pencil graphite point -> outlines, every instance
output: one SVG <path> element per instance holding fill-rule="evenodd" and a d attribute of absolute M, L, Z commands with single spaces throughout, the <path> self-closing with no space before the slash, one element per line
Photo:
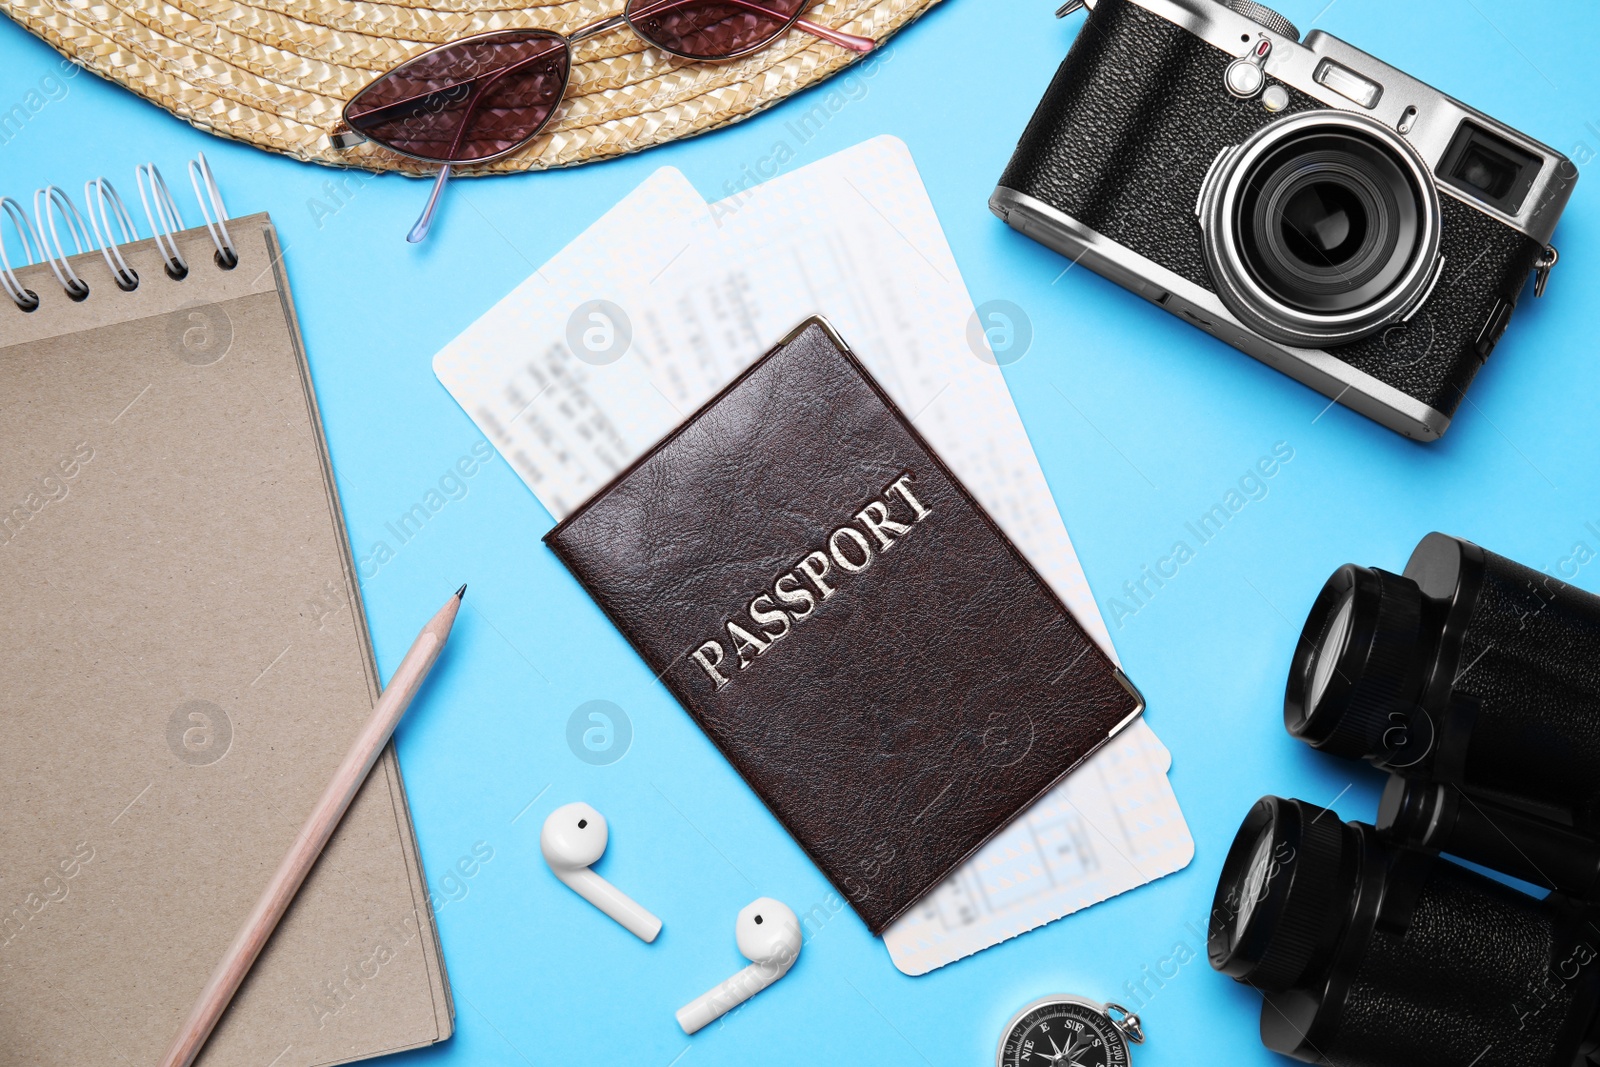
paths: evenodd
<path fill-rule="evenodd" d="M 458 590 L 456 594 L 456 599 L 461 600 L 464 596 L 467 587 L 464 583 Z"/>

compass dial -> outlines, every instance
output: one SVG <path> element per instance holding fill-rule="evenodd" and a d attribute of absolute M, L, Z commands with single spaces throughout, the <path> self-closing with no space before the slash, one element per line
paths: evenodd
<path fill-rule="evenodd" d="M 1028 1006 L 1011 1023 L 1002 1041 L 997 1060 L 998 1067 L 1127 1067 L 1129 1060 L 1128 1046 L 1122 1033 L 1097 1006 L 1060 997 L 1044 999 Z"/>

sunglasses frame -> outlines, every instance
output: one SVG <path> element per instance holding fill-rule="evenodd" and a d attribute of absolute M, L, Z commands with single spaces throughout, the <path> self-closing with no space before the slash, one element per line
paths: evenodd
<path fill-rule="evenodd" d="M 638 29 L 633 20 L 637 15 L 632 9 L 638 4 L 648 5 L 653 0 L 626 0 L 622 14 L 612 17 L 622 20 L 634 34 L 651 46 L 680 58 L 700 62 L 726 62 L 742 58 L 767 47 L 794 27 L 814 0 L 804 0 L 782 26 L 770 36 L 740 51 L 726 55 L 713 57 L 688 53 L 673 49 L 661 44 Z M 742 0 L 722 0 L 738 6 Z M 636 17 L 647 17 L 655 12 L 647 11 Z M 656 0 L 665 4 L 672 0 Z"/>
<path fill-rule="evenodd" d="M 565 98 L 570 84 L 574 44 L 624 25 L 649 46 L 681 59 L 697 62 L 727 62 L 743 58 L 767 47 L 794 28 L 802 19 L 811 2 L 802 2 L 780 27 L 769 36 L 737 52 L 721 56 L 698 55 L 667 47 L 639 29 L 632 19 L 648 17 L 661 9 L 635 11 L 636 6 L 668 5 L 672 0 L 627 0 L 622 12 L 598 21 L 566 35 L 554 31 L 532 28 L 492 30 L 436 45 L 402 61 L 371 80 L 347 101 L 341 111 L 341 126 L 330 137 L 335 148 L 346 149 L 368 140 L 399 156 L 442 166 L 471 166 L 495 161 L 520 151 L 540 135 L 554 118 Z M 375 86 L 410 65 L 448 49 L 501 36 L 507 34 L 529 34 L 560 42 L 565 50 L 566 57 L 559 97 L 546 116 L 525 138 L 506 150 L 470 159 L 452 160 L 420 155 L 403 150 L 361 131 L 350 119 L 350 111 Z M 746 0 L 723 0 L 736 6 L 759 6 Z"/>
<path fill-rule="evenodd" d="M 572 42 L 578 38 L 576 34 L 570 37 L 552 31 L 531 29 L 492 30 L 437 45 L 404 60 L 369 82 L 346 102 L 341 113 L 342 125 L 352 133 L 347 136 L 342 129 L 335 136 L 335 147 L 349 147 L 338 138 L 348 142 L 353 135 L 354 143 L 369 141 L 397 155 L 436 165 L 467 166 L 491 162 L 519 151 L 537 137 L 550 122 L 564 100 L 569 86 L 572 66 Z M 506 150 L 471 159 L 451 160 L 421 155 L 398 148 L 381 139 L 360 131 L 350 120 L 349 113 L 368 92 L 385 80 L 408 66 L 444 51 L 466 44 L 502 37 L 509 34 L 527 35 L 529 39 L 540 38 L 559 43 L 565 55 L 559 96 L 547 115 L 525 138 Z"/>
<path fill-rule="evenodd" d="M 648 45 L 673 56 L 695 62 L 725 62 L 740 59 L 772 44 L 797 26 L 813 36 L 860 54 L 874 50 L 877 41 L 818 24 L 804 18 L 804 13 L 816 0 L 800 0 L 797 9 L 770 35 L 738 51 L 726 55 L 710 56 L 693 54 L 663 45 L 639 29 L 633 19 L 650 17 L 674 3 L 688 3 L 694 0 L 626 0 L 622 13 L 599 20 L 568 35 L 535 28 L 493 30 L 442 43 L 401 61 L 363 86 L 344 104 L 339 124 L 328 134 L 332 147 L 342 151 L 369 141 L 399 156 L 439 166 L 426 206 L 405 239 L 412 244 L 425 240 L 442 192 L 457 166 L 483 164 L 512 155 L 536 139 L 551 122 L 567 97 L 573 63 L 573 44 L 624 25 Z M 469 159 L 451 160 L 409 152 L 362 131 L 350 118 L 350 112 L 372 89 L 406 67 L 451 48 L 508 34 L 559 41 L 565 55 L 559 92 L 545 117 L 528 131 L 527 136 L 503 151 Z M 719 0 L 724 3 L 777 16 L 778 12 L 761 6 L 760 0 Z M 471 128 L 474 112 L 467 110 L 455 135 L 455 145 L 460 145 Z M 449 92 L 460 86 L 469 86 L 469 104 L 481 89 L 473 87 L 477 80 L 476 74 L 441 91 Z M 442 90 L 431 90 L 421 95 L 386 106 L 429 100 Z M 636 4 L 657 4 L 655 10 L 635 11 Z M 520 62 L 530 63 L 545 57 L 543 53 Z M 505 75 L 521 64 L 512 64 L 500 72 Z"/>

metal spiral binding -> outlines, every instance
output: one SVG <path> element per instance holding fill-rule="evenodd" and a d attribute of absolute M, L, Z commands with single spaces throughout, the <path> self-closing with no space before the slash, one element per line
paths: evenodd
<path fill-rule="evenodd" d="M 90 239 L 89 229 L 78 209 L 67 194 L 54 184 L 36 190 L 34 197 L 34 216 L 42 252 L 53 273 L 67 295 L 74 301 L 81 301 L 89 295 L 91 289 L 72 267 L 57 230 L 57 209 L 59 208 L 74 244 L 74 255 L 95 249 Z"/>
<path fill-rule="evenodd" d="M 151 225 L 155 244 L 164 261 L 166 273 L 175 280 L 186 278 L 189 268 L 175 241 L 175 235 L 183 229 L 182 219 L 175 201 L 159 170 L 153 162 L 136 167 L 136 177 L 142 206 Z M 148 194 L 146 188 L 147 179 L 149 186 Z"/>
<path fill-rule="evenodd" d="M 71 258 L 99 250 L 118 288 L 128 293 L 140 287 L 140 276 L 123 254 L 123 247 L 139 240 L 137 226 L 123 199 L 110 181 L 102 177 L 84 183 L 88 221 L 65 191 L 52 184 L 35 191 L 31 220 L 23 205 L 9 197 L 0 197 L 0 212 L 9 218 L 22 246 L 24 260 L 18 266 L 46 263 L 68 297 L 78 302 L 90 297 L 90 286 L 74 269 Z M 152 163 L 138 165 L 135 173 L 144 212 L 151 226 L 154 243 L 169 277 L 179 282 L 189 274 L 189 266 L 175 239 L 184 228 L 178 206 L 158 168 Z M 212 171 L 203 154 L 187 165 L 205 223 L 216 249 L 215 261 L 223 269 L 233 270 L 240 258 L 226 224 L 229 218 Z M 24 313 L 36 310 L 42 303 L 38 294 L 24 286 L 0 234 L 0 288 Z M 70 253 L 58 232 L 64 222 L 73 247 Z"/>
<path fill-rule="evenodd" d="M 118 242 L 112 238 L 111 216 L 115 216 L 121 233 L 122 243 L 132 243 L 138 239 L 136 228 L 119 194 L 108 180 L 102 177 L 85 183 L 85 196 L 89 211 L 90 222 L 106 263 L 119 287 L 124 291 L 134 291 L 139 285 L 139 275 L 125 260 Z"/>
<path fill-rule="evenodd" d="M 208 230 L 217 249 L 217 263 L 224 269 L 230 270 L 237 266 L 239 258 L 225 224 L 228 218 L 218 187 L 204 154 L 199 152 L 197 161 L 188 162 L 188 171 Z"/>
<path fill-rule="evenodd" d="M 0 284 L 19 309 L 30 313 L 40 305 L 38 294 L 24 287 L 14 271 L 5 248 L 3 232 L 0 232 Z M 29 264 L 35 262 L 34 243 L 42 244 L 23 208 L 15 199 L 8 196 L 0 199 L 0 208 L 10 219 L 23 247 L 23 251 Z M 33 236 L 30 242 L 30 232 Z"/>

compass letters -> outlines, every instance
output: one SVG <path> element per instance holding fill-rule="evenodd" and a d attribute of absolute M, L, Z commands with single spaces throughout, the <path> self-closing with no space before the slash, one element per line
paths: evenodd
<path fill-rule="evenodd" d="M 1130 1059 L 1127 1038 L 1101 1005 L 1078 997 L 1056 996 L 1041 999 L 1028 1005 L 1012 1019 L 1003 1036 L 996 1060 L 997 1067 L 1129 1067 Z M 1130 1016 L 1128 1020 L 1137 1038 L 1136 1018 Z"/>

